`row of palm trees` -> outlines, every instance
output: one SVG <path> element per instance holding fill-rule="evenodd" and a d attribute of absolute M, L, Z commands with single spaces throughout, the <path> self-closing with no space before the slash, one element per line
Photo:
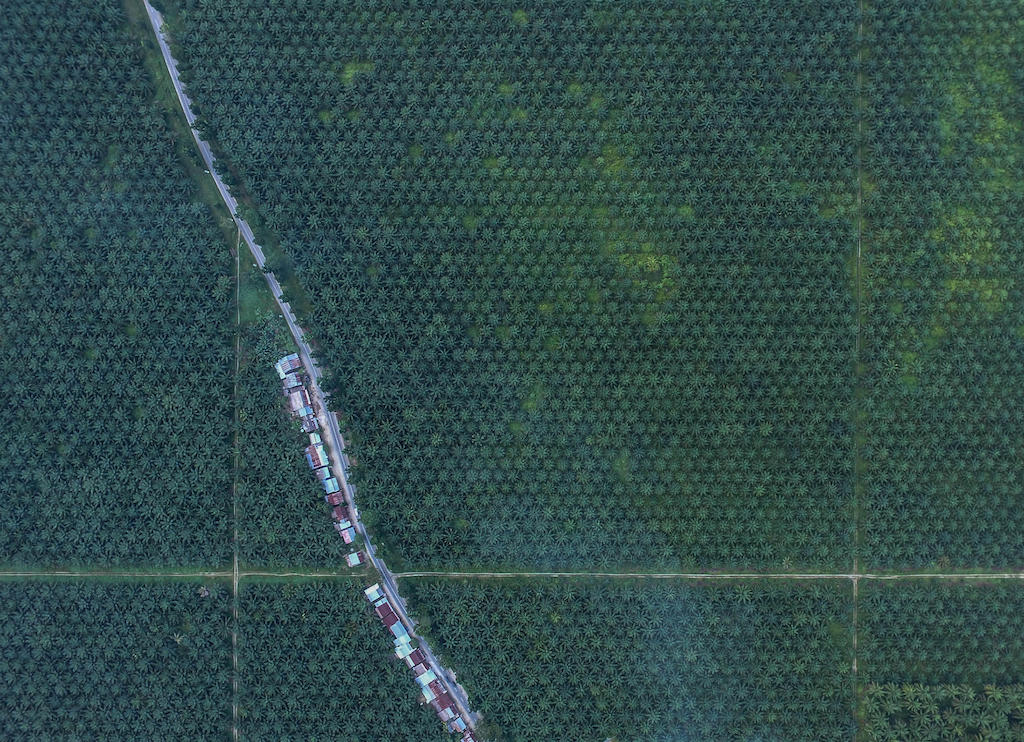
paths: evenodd
<path fill-rule="evenodd" d="M 1024 736 L 1024 685 L 1018 683 L 1008 686 L 986 685 L 981 689 L 968 685 L 915 683 L 911 684 L 881 684 L 869 686 L 864 696 L 864 738 L 871 741 L 908 740 L 927 742 L 952 739 L 989 740 L 1018 739 Z"/>
<path fill-rule="evenodd" d="M 409 742 L 439 741 L 449 738 L 428 707 L 420 706 L 404 665 L 393 658 L 380 624 L 367 608 L 361 581 L 334 581 L 286 583 L 243 583 L 240 595 L 240 624 L 242 632 L 239 660 L 239 707 L 242 715 L 241 734 L 250 739 L 303 737 L 330 738 L 342 734 L 353 739 L 385 739 Z"/>
<path fill-rule="evenodd" d="M 791 494 L 795 520 L 711 553 L 691 524 L 681 524 L 667 546 L 638 537 L 652 552 L 718 566 L 723 558 L 750 565 L 768 553 L 803 563 L 847 559 L 851 521 L 854 386 L 869 391 L 866 440 L 876 435 L 895 461 L 911 458 L 926 429 L 897 424 L 914 403 L 921 376 L 892 365 L 919 362 L 898 356 L 881 312 L 923 312 L 947 278 L 916 268 L 882 286 L 881 242 L 921 220 L 918 197 L 868 193 L 867 214 L 895 199 L 900 222 L 880 233 L 871 218 L 864 227 L 865 327 L 860 327 L 849 259 L 856 253 L 857 158 L 872 184 L 910 170 L 882 155 L 917 156 L 914 119 L 900 119 L 884 85 L 898 73 L 922 16 L 850 5 L 765 17 L 764 7 L 730 15 L 706 8 L 673 21 L 683 35 L 697 31 L 716 52 L 677 59 L 678 48 L 655 40 L 672 8 L 602 20 L 590 6 L 525 9 L 526 25 L 516 26 L 507 15 L 435 7 L 391 9 L 386 17 L 356 8 L 316 10 L 321 27 L 296 54 L 286 40 L 310 19 L 288 3 L 246 41 L 281 71 L 254 81 L 257 67 L 229 52 L 232 36 L 197 2 L 182 21 L 179 54 L 191 64 L 190 84 L 215 138 L 223 136 L 228 152 L 319 307 L 314 328 L 332 371 L 332 391 L 350 425 L 365 511 L 417 513 L 423 488 L 406 469 L 410 452 L 417 452 L 420 481 L 438 482 L 456 508 L 500 543 L 523 528 L 525 499 L 599 509 L 609 496 L 632 504 L 632 517 L 651 524 L 650 502 L 675 494 L 685 510 L 709 509 L 727 527 L 715 503 Z M 453 541 L 472 554 L 473 528 L 433 534 L 412 516 L 383 535 L 404 559 L 440 563 Z M 885 564 L 904 565 L 915 544 L 879 531 L 867 550 Z M 676 435 L 660 450 L 634 426 L 649 415 L 678 423 Z M 591 457 L 584 486 L 528 472 L 563 469 L 586 449 Z M 579 525 L 565 524 L 577 562 L 608 558 Z M 478 434 L 498 438 L 469 469 L 459 442 Z M 884 464 L 869 462 L 868 501 L 887 488 Z M 853 40 L 864 12 L 872 51 L 861 56 Z M 928 387 L 932 395 L 972 385 L 954 375 Z M 590 49 L 600 58 L 595 65 L 563 65 L 562 60 Z M 856 115 L 865 116 L 865 153 L 857 155 Z M 345 80 L 344 64 L 370 62 L 374 68 Z M 661 363 L 642 354 L 651 347 L 679 350 Z M 738 485 L 722 472 L 745 467 L 757 472 Z M 868 370 L 855 382 L 858 331 Z M 580 29 L 565 41 L 544 34 L 564 24 Z M 491 420 L 487 425 L 455 417 L 467 409 Z M 644 384 L 668 362 L 669 381 Z M 421 32 L 442 17 L 451 18 L 437 34 Z M 967 561 L 995 559 L 964 546 Z M 891 265 L 908 265 L 899 240 Z M 813 547 L 799 534 L 813 533 L 826 538 Z M 858 103 L 856 71 L 867 74 Z M 613 435 L 589 436 L 586 422 Z M 1015 342 L 1008 326 L 1001 354 Z M 564 387 L 584 390 L 574 398 L 558 392 Z M 926 564 L 938 547 L 919 552 Z"/>
<path fill-rule="evenodd" d="M 328 509 L 323 499 L 323 489 L 311 474 L 303 458 L 295 454 L 309 441 L 297 428 L 280 393 L 280 385 L 272 364 L 289 350 L 291 344 L 278 317 L 267 314 L 243 330 L 244 357 L 240 369 L 238 396 L 238 440 L 239 462 L 236 487 L 240 517 L 237 523 L 239 562 L 244 566 L 267 567 L 328 567 L 340 565 L 344 555 L 343 542 L 329 526 Z"/>
<path fill-rule="evenodd" d="M 222 565 L 230 562 L 234 343 L 233 263 L 206 205 L 199 202 L 181 163 L 137 40 L 128 32 L 121 4 L 107 1 L 57 8 L 24 1 L 9 5 L 0 34 L 0 86 L 6 91 L 0 154 L 6 176 L 0 180 L 1 335 L 4 339 L 0 458 L 4 515 L 0 527 L 0 563 L 67 566 Z"/>
<path fill-rule="evenodd" d="M 937 563 L 1015 569 L 1024 563 L 1024 548 L 1015 461 L 1019 443 L 1015 420 L 1024 408 L 1019 369 L 1024 342 L 1016 330 L 1022 301 L 1019 247 L 1013 241 L 1022 201 L 1010 184 L 1024 181 L 1017 140 L 999 135 L 1005 121 L 1023 116 L 1017 79 L 1024 48 L 1020 31 L 1024 23 L 1006 2 L 954 3 L 935 14 L 916 8 L 871 6 L 866 27 L 872 48 L 914 49 L 892 61 L 867 56 L 864 70 L 872 107 L 867 113 L 864 166 L 878 187 L 865 199 L 864 301 L 865 423 L 868 434 L 866 465 L 869 498 L 865 551 L 877 565 L 919 567 Z"/>
<path fill-rule="evenodd" d="M 5 681 L 0 688 L 0 736 L 7 738 L 157 738 L 167 735 L 195 740 L 222 739 L 228 735 L 231 715 L 231 664 L 230 601 L 225 586 L 211 585 L 202 598 L 197 591 L 199 583 L 58 580 L 5 581 L 0 609 L 0 660 Z M 50 701 L 44 699 L 43 687 L 49 689 Z"/>
<path fill-rule="evenodd" d="M 532 724 L 559 729 L 566 739 L 636 738 L 642 728 L 645 739 L 668 740 L 706 728 L 718 740 L 764 737 L 850 740 L 854 729 L 852 684 L 850 680 L 850 592 L 848 584 L 801 586 L 790 584 L 628 584 L 598 580 L 565 582 L 408 580 L 411 604 L 431 619 L 420 627 L 440 643 L 485 716 L 488 739 L 523 739 Z"/>

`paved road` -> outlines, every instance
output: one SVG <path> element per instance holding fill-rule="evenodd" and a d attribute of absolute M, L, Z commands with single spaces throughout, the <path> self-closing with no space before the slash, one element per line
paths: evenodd
<path fill-rule="evenodd" d="M 333 470 L 338 476 L 357 531 L 363 538 L 368 559 L 379 574 L 379 583 L 408 632 L 416 638 L 432 669 L 448 690 L 463 717 L 471 727 L 475 726 L 476 716 L 471 713 L 465 692 L 454 680 L 452 674 L 442 667 L 424 639 L 416 635 L 414 623 L 407 613 L 405 604 L 398 592 L 397 585 L 391 572 L 377 555 L 369 534 L 361 520 L 347 480 L 347 470 L 343 460 L 344 443 L 336 417 L 329 409 L 326 398 L 320 387 L 321 372 L 305 339 L 305 335 L 288 303 L 283 300 L 281 287 L 274 274 L 266 271 L 264 253 L 256 241 L 249 225 L 237 215 L 237 202 L 219 176 L 215 167 L 213 154 L 208 143 L 201 139 L 194 126 L 196 118 L 191 108 L 191 101 L 183 89 L 176 64 L 162 29 L 163 21 L 161 14 L 145 0 L 145 6 L 168 72 L 196 144 L 221 196 L 260 269 L 263 270 L 268 284 L 298 347 L 300 357 L 311 380 L 310 393 L 318 409 L 318 415 Z"/>

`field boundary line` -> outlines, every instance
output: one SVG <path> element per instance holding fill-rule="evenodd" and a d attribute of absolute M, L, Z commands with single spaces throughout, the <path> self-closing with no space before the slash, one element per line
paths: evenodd
<path fill-rule="evenodd" d="M 857 37 L 857 58 L 854 91 L 854 109 L 856 121 L 855 142 L 856 186 L 856 226 L 855 295 L 857 330 L 855 343 L 852 410 L 853 414 L 853 479 L 852 484 L 854 532 L 853 537 L 853 573 L 859 572 L 859 552 L 861 544 L 861 505 L 863 497 L 864 462 L 861 457 L 861 427 L 859 396 L 862 389 L 862 369 L 864 310 L 862 251 L 864 224 L 863 197 L 863 156 L 864 136 L 863 131 L 864 103 L 862 99 L 864 84 L 864 19 L 865 5 L 864 0 L 858 0 Z"/>
<path fill-rule="evenodd" d="M 862 254 L 864 226 L 863 192 L 864 156 L 865 77 L 864 64 L 864 27 L 866 0 L 857 0 L 856 65 L 854 85 L 855 141 L 856 187 L 856 253 L 855 288 L 857 323 L 857 332 L 855 346 L 852 406 L 853 452 L 852 488 L 853 520 L 852 568 L 855 575 L 860 573 L 859 553 L 862 545 L 862 506 L 864 501 L 866 464 L 862 457 L 864 421 L 861 416 L 861 398 L 863 387 L 864 305 Z M 852 579 L 851 650 L 851 680 L 853 695 L 853 713 L 859 724 L 861 701 L 859 693 L 858 658 L 859 576 Z M 857 739 L 861 738 L 862 732 L 858 725 Z"/>
<path fill-rule="evenodd" d="M 859 719 L 860 705 L 858 671 L 858 594 L 859 578 L 853 578 L 852 583 L 852 605 L 851 628 L 851 644 L 852 664 L 851 677 L 853 706 L 852 711 L 855 719 Z"/>
<path fill-rule="evenodd" d="M 243 570 L 239 573 L 240 579 L 248 579 L 265 577 L 268 578 L 309 578 L 314 579 L 337 578 L 360 580 L 360 576 L 350 571 L 348 572 L 341 570 L 321 571 L 317 570 L 307 571 L 285 571 L 263 570 L 253 570 L 249 571 Z"/>
<path fill-rule="evenodd" d="M 324 571 L 314 570 L 303 571 L 289 570 L 246 570 L 239 567 L 239 569 L 203 570 L 151 571 L 87 569 L 82 570 L 60 569 L 36 569 L 28 568 L 0 569 L 0 579 L 18 577 L 68 577 L 129 579 L 134 578 L 205 579 L 230 580 L 234 582 L 252 578 L 311 578 L 315 579 L 336 578 L 354 579 L 358 577 L 349 571 L 337 570 Z"/>
<path fill-rule="evenodd" d="M 16 577 L 36 577 L 40 578 L 55 577 L 110 578 L 122 579 L 141 578 L 191 579 L 231 579 L 234 574 L 230 571 L 204 571 L 154 572 L 119 570 L 106 571 L 102 570 L 62 570 L 58 569 L 46 570 L 18 569 L 20 570 L 0 570 L 0 579 Z"/>
<path fill-rule="evenodd" d="M 897 573 L 725 573 L 703 572 L 667 572 L 657 573 L 635 572 L 460 572 L 453 571 L 414 571 L 393 573 L 396 578 L 493 578 L 497 579 L 538 578 L 570 579 L 575 578 L 672 579 L 711 580 L 719 579 L 732 581 L 761 579 L 776 580 L 851 580 L 855 582 L 862 580 L 888 581 L 914 579 L 973 579 L 977 580 L 994 579 L 1024 580 L 1024 572 L 984 572 L 950 573 L 913 572 Z"/>
<path fill-rule="evenodd" d="M 863 424 L 860 410 L 863 376 L 862 361 L 864 345 L 864 297 L 862 260 L 864 235 L 864 100 L 864 0 L 857 0 L 857 68 L 855 73 L 853 91 L 853 108 L 856 119 L 856 130 L 854 136 L 854 157 L 857 169 L 857 255 L 854 282 L 857 311 L 857 340 L 854 348 L 853 369 L 853 478 L 852 486 L 853 506 L 853 571 L 856 576 L 860 572 L 861 508 L 864 492 L 864 462 L 861 456 L 861 440 Z M 855 576 L 852 580 L 853 589 L 850 640 L 850 681 L 853 692 L 853 718 L 860 718 L 860 683 L 857 672 L 858 589 L 861 577 Z"/>
<path fill-rule="evenodd" d="M 725 580 L 730 581 L 753 580 L 853 580 L 892 581 L 922 579 L 953 580 L 959 579 L 976 580 L 1024 580 L 1024 572 L 974 572 L 952 573 L 913 572 L 891 573 L 785 573 L 656 572 L 511 571 L 476 572 L 472 571 L 410 571 L 393 573 L 395 578 L 481 578 L 512 579 L 516 578 L 561 579 L 585 578 Z M 174 571 L 91 570 L 25 569 L 0 569 L 0 579 L 18 577 L 32 577 L 130 578 L 203 579 L 232 580 L 233 584 L 247 579 L 270 578 L 331 579 L 358 579 L 357 575 L 341 570 L 214 570 Z"/>
<path fill-rule="evenodd" d="M 239 600 L 238 589 L 239 577 L 238 532 L 238 494 L 237 487 L 239 475 L 240 452 L 239 445 L 239 385 L 241 342 L 240 295 L 240 255 L 241 235 L 240 230 L 237 234 L 235 251 L 236 305 L 234 399 L 233 421 L 234 433 L 232 491 L 232 625 L 231 634 L 232 656 L 232 740 L 238 742 L 240 736 L 238 722 L 238 637 L 239 621 L 238 610 Z"/>

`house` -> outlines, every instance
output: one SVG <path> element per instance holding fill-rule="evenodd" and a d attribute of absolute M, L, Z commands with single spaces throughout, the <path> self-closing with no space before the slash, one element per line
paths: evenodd
<path fill-rule="evenodd" d="M 453 700 L 445 689 L 436 688 L 437 693 L 437 697 L 431 704 L 435 711 L 442 720 L 447 720 L 452 718 L 457 714 L 453 709 Z"/>
<path fill-rule="evenodd" d="M 303 386 L 303 382 L 301 376 L 297 373 L 291 373 L 282 378 L 282 385 L 286 393 L 292 389 Z"/>
<path fill-rule="evenodd" d="M 357 566 L 363 563 L 362 552 L 358 551 L 350 552 L 346 557 L 346 562 L 349 567 Z"/>
<path fill-rule="evenodd" d="M 388 627 L 397 641 L 395 643 L 402 642 L 411 643 L 411 639 L 404 626 L 395 615 L 395 622 Z"/>
<path fill-rule="evenodd" d="M 334 523 L 334 529 L 341 535 L 341 539 L 346 543 L 350 543 L 355 540 L 355 529 L 350 526 L 347 527 L 343 524 L 349 521 L 344 521 L 341 523 Z"/>
<path fill-rule="evenodd" d="M 333 477 L 323 480 L 323 485 L 326 493 L 329 494 L 341 491 L 340 490 L 340 486 L 337 479 Z"/>
<path fill-rule="evenodd" d="M 435 700 L 441 696 L 441 695 L 446 693 L 445 689 L 439 680 L 435 680 L 429 684 L 428 688 L 429 687 L 435 696 Z"/>
<path fill-rule="evenodd" d="M 301 428 L 303 432 L 309 433 L 319 429 L 319 422 L 315 415 L 311 414 L 302 416 L 302 423 Z"/>
<path fill-rule="evenodd" d="M 415 649 L 412 653 L 405 658 L 407 666 L 411 669 L 418 665 L 423 663 L 426 661 L 426 657 L 420 649 Z"/>
<path fill-rule="evenodd" d="M 332 476 L 329 467 L 325 467 L 318 469 L 314 472 L 317 478 L 321 483 Z"/>
<path fill-rule="evenodd" d="M 289 374 L 302 368 L 302 362 L 298 355 L 294 353 L 283 357 L 276 362 L 275 368 L 280 378 L 283 379 Z"/>
<path fill-rule="evenodd" d="M 394 639 L 395 649 L 395 653 L 398 658 L 401 659 L 407 658 L 414 650 L 411 644 L 411 639 L 404 640 Z"/>
<path fill-rule="evenodd" d="M 356 532 L 350 521 L 345 516 L 345 511 L 340 507 L 335 507 L 332 511 L 332 516 L 336 521 L 335 528 L 343 538 L 344 543 L 351 544 L 355 540 Z"/>
<path fill-rule="evenodd" d="M 462 716 L 457 716 L 449 722 L 449 727 L 452 732 L 461 732 L 467 730 L 467 726 L 465 722 L 461 717 Z"/>
<path fill-rule="evenodd" d="M 370 602 L 375 602 L 380 598 L 385 597 L 378 584 L 376 583 L 364 590 L 364 593 Z"/>
<path fill-rule="evenodd" d="M 312 433 L 309 435 L 310 445 L 321 445 L 322 441 L 321 437 L 319 433 Z"/>
<path fill-rule="evenodd" d="M 326 452 L 322 444 L 317 444 L 308 446 L 304 449 L 307 462 L 312 470 L 316 470 L 328 466 L 329 462 Z"/>
<path fill-rule="evenodd" d="M 287 395 L 291 411 L 298 416 L 303 416 L 308 414 L 312 414 L 311 400 L 308 393 L 305 388 L 301 388 L 287 392 Z M 309 412 L 304 412 L 307 408 Z"/>
<path fill-rule="evenodd" d="M 430 686 L 431 682 L 436 680 L 437 678 L 436 674 L 429 667 L 425 672 L 415 677 L 417 683 L 419 684 L 421 688 L 426 688 Z"/>
<path fill-rule="evenodd" d="M 471 730 L 467 730 L 464 734 L 462 738 L 461 742 L 477 742 L 477 739 L 475 735 Z"/>
<path fill-rule="evenodd" d="M 344 498 L 341 492 L 337 492 L 325 496 L 325 500 L 332 506 L 336 506 L 344 504 Z"/>

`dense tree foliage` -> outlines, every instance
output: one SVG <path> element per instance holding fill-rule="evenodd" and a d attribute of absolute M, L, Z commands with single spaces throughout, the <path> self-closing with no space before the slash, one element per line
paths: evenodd
<path fill-rule="evenodd" d="M 1024 566 L 1024 511 L 1021 507 L 1021 461 L 1024 454 L 1024 253 L 1021 240 L 1024 209 L 1024 17 L 1018 0 L 959 0 L 947 3 L 870 3 L 866 19 L 865 97 L 867 101 L 864 271 L 865 321 L 865 553 L 872 566 Z"/>
<path fill-rule="evenodd" d="M 245 739 L 387 741 L 423 742 L 450 739 L 429 707 L 418 707 L 417 692 L 405 665 L 391 653 L 390 635 L 370 611 L 358 581 L 334 580 L 327 582 L 242 582 L 240 597 L 241 634 L 239 639 L 241 736 Z"/>
<path fill-rule="evenodd" d="M 343 558 L 348 549 L 332 527 L 323 488 L 310 471 L 303 456 L 303 448 L 310 442 L 289 413 L 273 363 L 294 349 L 282 319 L 276 315 L 265 315 L 243 330 L 244 351 L 239 376 L 239 446 L 240 456 L 237 486 L 238 504 L 239 559 L 243 565 L 269 567 L 306 566 L 343 566 Z"/>
<path fill-rule="evenodd" d="M 919 581 L 894 583 L 862 582 L 860 587 L 858 641 L 859 679 L 862 684 L 864 726 L 868 740 L 902 740 L 961 739 L 1024 740 L 1024 584 L 968 581 Z"/>
<path fill-rule="evenodd" d="M 858 644 L 862 677 L 871 682 L 890 683 L 970 684 L 979 688 L 988 683 L 1002 685 L 1024 682 L 1024 585 L 1002 581 L 979 584 L 973 581 L 918 581 L 889 584 L 866 582 L 861 584 L 859 609 L 862 629 Z"/>
<path fill-rule="evenodd" d="M 871 742 L 937 742 L 941 740 L 954 740 L 1006 742 L 1024 740 L 1024 685 L 1002 686 L 987 686 L 980 690 L 964 685 L 948 685 L 926 686 L 919 684 L 887 684 L 870 686 L 866 691 L 864 705 L 865 739 Z"/>
<path fill-rule="evenodd" d="M 472 2 L 231 3 L 180 0 L 172 25 L 191 94 L 200 106 L 201 128 L 220 144 L 293 264 L 315 308 L 309 323 L 334 374 L 333 395 L 351 430 L 364 511 L 398 558 L 419 565 L 653 566 L 676 567 L 830 566 L 847 563 L 852 531 L 851 403 L 855 321 L 848 263 L 853 252 L 853 112 L 855 5 L 798 1 L 785 14 L 764 3 L 650 3 L 625 7 L 589 2 L 493 4 L 482 9 Z"/>
<path fill-rule="evenodd" d="M 219 583 L 179 582 L 103 581 L 0 581 L 0 737 L 6 740 L 224 740 L 230 737 L 231 709 L 231 682 L 230 587 Z"/>
<path fill-rule="evenodd" d="M 173 135 L 157 105 L 139 46 L 126 30 L 120 0 L 63 4 L 5 3 L 0 30 L 0 309 L 0 499 L 0 563 L 225 564 L 230 550 L 230 517 L 233 339 L 230 259 L 211 214 L 197 199 L 174 150 Z"/>
<path fill-rule="evenodd" d="M 402 581 L 414 606 L 432 618 L 422 626 L 437 642 L 486 719 L 488 740 L 527 740 L 554 729 L 564 740 L 753 740 L 850 740 L 853 733 L 851 666 L 851 591 L 848 583 L 624 583 L 620 581 L 538 582 L 483 581 L 459 582 L 448 579 Z"/>

